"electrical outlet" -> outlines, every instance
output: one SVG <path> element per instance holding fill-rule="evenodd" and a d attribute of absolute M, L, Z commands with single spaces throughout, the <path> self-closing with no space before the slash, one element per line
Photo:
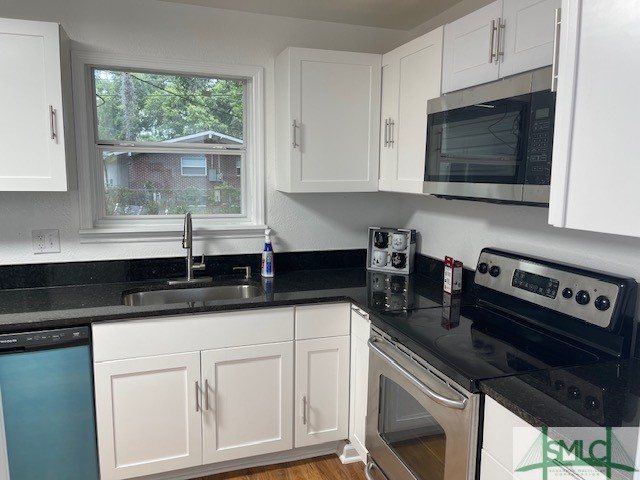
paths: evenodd
<path fill-rule="evenodd" d="M 61 251 L 60 246 L 60 241 L 59 230 L 55 229 L 51 229 L 47 230 L 33 230 L 32 233 L 33 250 L 35 254 L 52 253 L 58 253 Z"/>

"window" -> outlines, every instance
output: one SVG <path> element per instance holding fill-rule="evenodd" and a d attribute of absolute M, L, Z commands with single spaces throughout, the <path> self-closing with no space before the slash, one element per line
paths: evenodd
<path fill-rule="evenodd" d="M 181 157 L 181 176 L 207 176 L 207 165 L 205 157 Z M 215 174 L 215 170 L 211 173 Z"/>
<path fill-rule="evenodd" d="M 76 133 L 83 141 L 79 142 L 79 177 L 88 181 L 80 183 L 81 240 L 96 241 L 147 237 L 152 239 L 181 230 L 184 212 L 192 212 L 196 221 L 212 235 L 237 231 L 254 236 L 264 227 L 262 137 L 262 69 L 258 67 L 188 64 L 172 61 L 143 59 L 84 52 L 73 52 L 73 80 L 82 87 L 74 90 L 77 122 Z"/>

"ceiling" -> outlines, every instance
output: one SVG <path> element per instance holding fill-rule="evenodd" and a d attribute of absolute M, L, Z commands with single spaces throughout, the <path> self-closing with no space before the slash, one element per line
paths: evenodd
<path fill-rule="evenodd" d="M 408 30 L 414 28 L 444 11 L 461 0 L 163 0 L 175 3 L 189 4 L 248 12 L 306 19 L 350 24 L 404 30 Z"/>

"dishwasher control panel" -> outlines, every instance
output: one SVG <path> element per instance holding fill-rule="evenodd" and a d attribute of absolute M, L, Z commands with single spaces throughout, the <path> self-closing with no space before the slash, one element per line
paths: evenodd
<path fill-rule="evenodd" d="M 41 348 L 50 346 L 55 347 L 63 345 L 71 345 L 81 343 L 88 343 L 90 336 L 90 332 L 89 327 L 74 327 L 61 329 L 14 333 L 0 335 L 0 352 L 9 350 L 22 349 Z"/>

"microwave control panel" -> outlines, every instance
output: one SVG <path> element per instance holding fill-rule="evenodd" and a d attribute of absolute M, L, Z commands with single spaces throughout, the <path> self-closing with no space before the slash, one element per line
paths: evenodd
<path fill-rule="evenodd" d="M 551 162 L 553 142 L 553 131 L 555 112 L 555 93 L 548 91 L 536 92 L 531 95 L 531 103 L 529 136 L 527 140 L 527 150 L 526 163 L 525 184 L 542 185 L 549 185 L 551 173 Z"/>

